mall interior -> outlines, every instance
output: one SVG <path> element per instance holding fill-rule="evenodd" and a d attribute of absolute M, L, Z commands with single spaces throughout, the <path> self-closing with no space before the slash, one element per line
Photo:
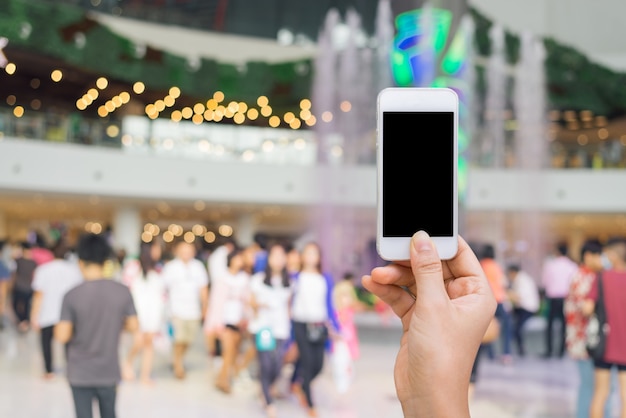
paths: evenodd
<path fill-rule="evenodd" d="M 355 314 L 361 349 L 348 391 L 338 390 L 330 355 L 313 387 L 319 417 L 402 417 L 394 387 L 393 367 L 403 326 L 372 301 L 358 279 L 385 262 L 376 253 L 377 174 L 376 159 L 376 95 L 384 87 L 452 87 L 461 99 L 458 132 L 459 233 L 470 243 L 493 245 L 499 264 L 519 263 L 541 289 L 541 268 L 557 243 L 566 242 L 569 256 L 578 264 L 584 241 L 626 236 L 626 29 L 626 1 L 587 2 L 582 0 L 330 0 L 326 1 L 160 0 L 1 0 L 0 5 L 0 239 L 5 243 L 3 256 L 9 268 L 22 242 L 51 244 L 62 237 L 72 244 L 84 232 L 106 235 L 120 260 L 137 258 L 142 243 L 162 242 L 167 253 L 178 239 L 193 244 L 203 262 L 229 236 L 243 246 L 252 245 L 259 236 L 291 243 L 296 249 L 313 240 L 323 248 L 323 265 L 337 281 L 349 271 L 364 308 Z M 495 355 L 483 356 L 471 401 L 472 415 L 477 418 L 563 418 L 576 416 L 581 378 L 575 361 L 567 356 L 544 358 L 546 316 L 538 310 L 523 329 L 528 353 L 501 361 L 502 340 L 494 344 Z M 204 339 L 199 334 L 187 357 L 188 376 L 182 381 L 173 378 L 167 347 L 155 351 L 153 386 L 123 381 L 118 388 L 117 411 L 121 418 L 190 416 L 241 417 L 265 416 L 253 365 L 247 380 L 240 378 L 229 395 L 218 392 L 211 381 L 219 360 L 208 355 Z M 60 345 L 54 341 L 55 379 L 43 379 L 38 330 L 19 332 L 8 300 L 0 334 L 0 417 L 73 417 L 72 394 L 64 377 L 65 360 Z M 279 417 L 307 416 L 288 389 L 276 403 Z M 615 417 L 619 416 L 620 399 L 615 392 L 610 399 Z M 124 333 L 120 344 L 125 351 L 133 337 Z M 411 200 L 421 198 L 416 184 Z"/>

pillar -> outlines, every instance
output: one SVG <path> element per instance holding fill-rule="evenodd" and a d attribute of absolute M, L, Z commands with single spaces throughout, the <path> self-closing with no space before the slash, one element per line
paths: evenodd
<path fill-rule="evenodd" d="M 115 212 L 113 216 L 113 245 L 115 250 L 124 249 L 128 256 L 136 256 L 139 252 L 142 228 L 143 228 L 141 216 L 139 210 L 133 207 L 120 207 Z"/>
<path fill-rule="evenodd" d="M 236 239 L 239 245 L 243 246 L 247 246 L 253 243 L 256 230 L 256 222 L 253 214 L 247 213 L 240 216 L 237 221 L 236 228 Z"/>
<path fill-rule="evenodd" d="M 4 211 L 0 210 L 0 240 L 5 240 L 9 238 L 6 213 Z"/>

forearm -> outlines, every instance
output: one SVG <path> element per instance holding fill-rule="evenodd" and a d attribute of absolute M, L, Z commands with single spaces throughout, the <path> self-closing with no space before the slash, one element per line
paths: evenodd
<path fill-rule="evenodd" d="M 403 411 L 404 418 L 470 418 L 469 404 L 468 399 L 469 383 L 466 385 L 456 385 L 456 388 L 452 388 L 449 381 L 443 380 L 439 382 L 429 382 L 421 393 L 414 397 L 401 403 Z"/>

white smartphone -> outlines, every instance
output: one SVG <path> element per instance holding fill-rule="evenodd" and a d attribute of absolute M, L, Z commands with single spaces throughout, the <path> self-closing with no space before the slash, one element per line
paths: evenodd
<path fill-rule="evenodd" d="M 447 88 L 392 87 L 381 90 L 377 99 L 377 249 L 380 256 L 387 261 L 406 260 L 410 259 L 410 239 L 417 230 L 424 230 L 431 236 L 441 259 L 450 259 L 456 255 L 458 248 L 457 136 L 458 126 L 459 100 L 454 90 Z"/>

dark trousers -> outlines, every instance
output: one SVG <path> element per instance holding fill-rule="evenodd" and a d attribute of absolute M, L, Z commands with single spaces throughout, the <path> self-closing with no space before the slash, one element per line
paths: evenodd
<path fill-rule="evenodd" d="M 17 318 L 18 323 L 30 320 L 30 315 L 31 305 L 33 294 L 32 290 L 26 290 L 14 288 L 12 294 L 12 301 L 13 309 Z"/>
<path fill-rule="evenodd" d="M 325 342 L 317 343 L 310 342 L 307 336 L 307 324 L 293 321 L 293 329 L 296 343 L 298 347 L 299 355 L 298 375 L 309 407 L 313 407 L 311 392 L 311 383 L 319 374 L 323 368 L 323 364 L 325 351 Z"/>
<path fill-rule="evenodd" d="M 276 349 L 264 351 L 257 351 L 257 357 L 259 364 L 259 376 L 265 401 L 267 405 L 271 405 L 273 400 L 270 391 L 271 387 L 279 376 L 282 368 L 283 362 L 284 347 L 285 343 L 284 340 L 276 339 Z"/>
<path fill-rule="evenodd" d="M 71 386 L 75 406 L 76 418 L 93 418 L 93 399 L 97 400 L 100 414 L 100 418 L 116 418 L 115 410 L 117 386 L 101 386 L 93 387 Z"/>
<path fill-rule="evenodd" d="M 564 302 L 564 298 L 547 298 L 548 312 L 546 332 L 545 341 L 546 339 L 546 347 L 545 356 L 548 357 L 553 354 L 554 324 L 556 321 L 560 322 L 560 329 L 558 338 L 559 342 L 559 348 L 558 355 L 562 357 L 564 355 L 565 347 L 565 333 Z"/>
<path fill-rule="evenodd" d="M 496 309 L 495 316 L 498 320 L 500 324 L 500 340 L 502 344 L 502 355 L 511 355 L 511 342 L 513 333 L 512 326 L 511 313 L 505 309 L 504 303 L 498 303 Z M 484 345 L 489 358 L 494 360 L 495 356 L 494 348 L 495 342 Z"/>
<path fill-rule="evenodd" d="M 525 354 L 524 342 L 522 330 L 524 325 L 534 314 L 534 313 L 524 309 L 520 308 L 514 308 L 514 317 L 515 321 L 514 334 L 515 340 L 518 350 L 519 356 L 524 356 Z"/>
<path fill-rule="evenodd" d="M 50 326 L 41 328 L 41 344 L 44 363 L 46 373 L 53 373 L 52 354 L 52 346 L 53 332 L 54 326 Z"/>

